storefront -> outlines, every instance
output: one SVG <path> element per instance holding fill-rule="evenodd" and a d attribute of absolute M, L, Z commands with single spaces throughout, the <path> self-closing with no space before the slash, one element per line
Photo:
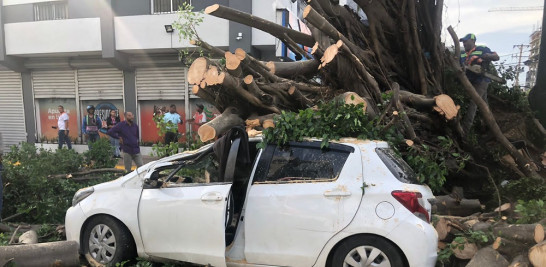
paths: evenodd
<path fill-rule="evenodd" d="M 91 69 L 69 70 L 45 71 L 36 71 L 32 73 L 32 83 L 35 99 L 38 134 L 38 141 L 43 142 L 57 142 L 57 131 L 51 127 L 56 126 L 59 115 L 58 106 L 62 105 L 70 118 L 69 123 L 69 135 L 73 143 L 81 143 L 81 125 L 83 116 L 87 115 L 86 108 L 89 104 L 96 107 L 96 114 L 100 116 L 104 121 L 104 127 L 106 127 L 106 119 L 110 111 L 114 110 L 122 116 L 124 110 L 123 95 L 123 72 L 113 68 L 106 69 Z"/>
<path fill-rule="evenodd" d="M 12 145 L 15 145 L 26 140 L 26 132 L 24 110 L 22 91 L 22 81 L 20 73 L 9 71 L 0 71 L 0 92 L 2 92 L 0 99 L 0 119 L 0 131 L 2 134 L 3 139 L 4 151 Z"/>

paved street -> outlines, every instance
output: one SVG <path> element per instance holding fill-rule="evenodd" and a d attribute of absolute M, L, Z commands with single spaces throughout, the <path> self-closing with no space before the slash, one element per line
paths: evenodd
<path fill-rule="evenodd" d="M 143 163 L 145 164 L 158 159 L 159 158 L 151 156 L 143 155 Z M 115 168 L 120 169 L 124 169 L 125 167 L 124 168 L 123 158 L 119 158 L 117 163 L 115 167 Z M 133 170 L 137 167 L 136 166 L 133 161 L 132 171 Z"/>

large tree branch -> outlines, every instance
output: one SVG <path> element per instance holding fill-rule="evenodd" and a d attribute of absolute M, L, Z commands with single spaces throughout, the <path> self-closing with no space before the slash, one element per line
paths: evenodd
<path fill-rule="evenodd" d="M 214 16 L 243 24 L 266 32 L 282 40 L 285 33 L 293 40 L 297 43 L 310 47 L 315 43 L 314 38 L 310 35 L 297 31 L 288 28 L 256 16 L 227 7 L 215 4 L 205 8 L 205 13 Z"/>

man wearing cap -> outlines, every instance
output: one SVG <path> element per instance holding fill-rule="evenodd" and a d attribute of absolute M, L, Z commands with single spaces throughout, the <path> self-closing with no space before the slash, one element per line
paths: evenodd
<path fill-rule="evenodd" d="M 498 61 L 499 57 L 496 52 L 491 51 L 487 46 L 481 45 L 476 45 L 476 35 L 470 33 L 460 39 L 464 46 L 464 52 L 461 51 L 460 62 L 463 66 L 468 67 L 474 65 L 481 65 L 482 71 L 486 71 L 489 67 L 490 61 Z M 492 80 L 479 74 L 467 70 L 466 75 L 480 97 L 487 103 L 487 92 L 488 86 L 491 81 Z M 477 110 L 476 104 L 472 101 L 471 101 L 468 108 L 462 123 L 463 130 L 466 134 L 470 130 Z"/>
<path fill-rule="evenodd" d="M 88 105 L 86 108 L 88 114 L 83 118 L 82 127 L 82 132 L 86 138 L 88 145 L 88 149 L 91 149 L 91 144 L 98 140 L 100 138 L 99 135 L 99 131 L 102 127 L 102 123 L 99 117 L 100 116 L 95 115 L 95 107 L 92 105 Z"/>

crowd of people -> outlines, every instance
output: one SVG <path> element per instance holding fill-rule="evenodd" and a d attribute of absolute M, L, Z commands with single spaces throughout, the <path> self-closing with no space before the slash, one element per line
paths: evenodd
<path fill-rule="evenodd" d="M 81 132 L 88 145 L 88 149 L 92 149 L 92 144 L 100 138 L 99 132 L 103 132 L 109 136 L 111 145 L 114 149 L 113 157 L 117 158 L 121 158 L 123 152 L 123 159 L 125 170 L 130 172 L 133 160 L 139 168 L 143 163 L 142 156 L 140 152 L 139 140 L 140 138 L 138 126 L 134 120 L 134 114 L 128 110 L 124 114 L 125 120 L 122 121 L 115 110 L 111 110 L 109 116 L 106 120 L 106 128 L 102 127 L 103 123 L 100 117 L 95 114 L 95 108 L 92 104 L 86 107 L 87 114 L 82 119 Z M 165 144 L 177 143 L 179 138 L 178 125 L 183 125 L 183 120 L 176 110 L 176 105 L 170 105 L 169 112 L 161 114 L 161 119 L 166 125 L 166 130 L 164 138 Z M 58 148 L 61 149 L 65 143 L 68 149 L 72 149 L 72 145 L 69 136 L 69 116 L 65 111 L 63 106 L 59 104 L 58 109 L 60 115 L 58 119 L 57 126 L 51 126 L 58 130 Z M 197 103 L 197 110 L 191 119 L 187 120 L 187 123 L 191 123 L 195 131 L 208 120 L 204 112 L 204 106 Z"/>

